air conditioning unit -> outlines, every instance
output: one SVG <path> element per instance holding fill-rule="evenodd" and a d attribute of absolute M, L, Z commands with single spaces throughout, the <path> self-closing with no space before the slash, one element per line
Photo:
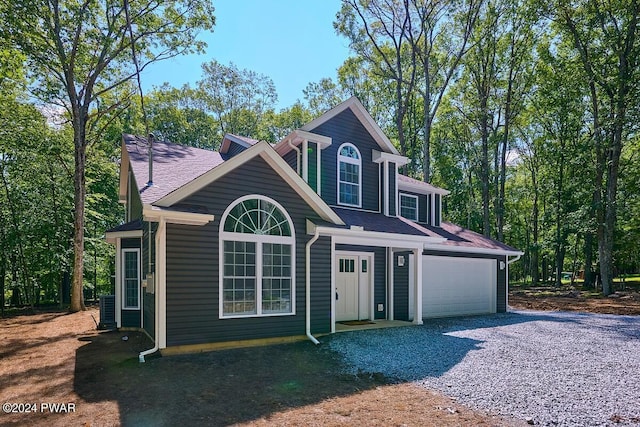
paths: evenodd
<path fill-rule="evenodd" d="M 116 325 L 115 312 L 115 295 L 100 295 L 100 301 L 99 305 L 100 309 L 100 322 L 98 326 L 99 329 L 114 329 L 118 326 Z"/>

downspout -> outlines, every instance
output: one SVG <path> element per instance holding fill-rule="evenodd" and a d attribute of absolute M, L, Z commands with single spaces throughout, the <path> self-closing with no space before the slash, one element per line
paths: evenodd
<path fill-rule="evenodd" d="M 305 264 L 306 272 L 305 280 L 306 290 L 306 336 L 316 345 L 320 343 L 311 333 L 311 321 L 310 317 L 311 311 L 311 297 L 310 293 L 311 287 L 310 279 L 311 281 L 310 262 L 310 252 L 312 244 L 319 238 L 319 231 L 316 226 L 316 229 L 313 237 L 307 242 L 305 255 L 306 257 L 306 266 Z"/>
<path fill-rule="evenodd" d="M 292 143 L 291 139 L 288 139 L 287 142 L 290 147 L 296 152 L 296 171 L 299 176 L 300 174 L 300 169 L 301 165 L 300 164 L 300 160 L 301 152 L 299 148 Z"/>
<path fill-rule="evenodd" d="M 162 296 L 160 293 L 160 288 L 158 285 L 158 276 L 154 271 L 155 308 L 154 318 L 155 316 L 154 334 L 154 347 L 139 353 L 139 363 L 145 363 L 145 356 L 155 353 L 159 350 L 159 301 Z M 161 236 L 165 233 L 166 225 L 164 217 L 161 217 L 159 223 L 156 235 L 156 255 L 158 251 L 158 244 L 161 240 Z M 148 251 L 152 251 L 150 247 Z"/>

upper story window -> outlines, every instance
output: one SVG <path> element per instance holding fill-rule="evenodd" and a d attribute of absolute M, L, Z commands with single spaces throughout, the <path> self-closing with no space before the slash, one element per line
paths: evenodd
<path fill-rule="evenodd" d="M 361 207 L 361 173 L 362 167 L 361 155 L 355 146 L 349 143 L 342 144 L 338 151 L 338 204 Z"/>
<path fill-rule="evenodd" d="M 418 196 L 400 193 L 400 215 L 403 217 L 418 222 Z"/>
<path fill-rule="evenodd" d="M 277 202 L 262 196 L 255 195 L 242 197 L 229 207 L 222 217 L 220 237 L 220 282 L 221 286 L 220 299 L 220 318 L 294 314 L 295 288 L 294 280 L 295 262 L 295 241 L 292 221 L 284 209 Z"/>

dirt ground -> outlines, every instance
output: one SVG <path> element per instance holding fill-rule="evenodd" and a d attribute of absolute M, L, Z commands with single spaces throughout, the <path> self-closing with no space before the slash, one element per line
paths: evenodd
<path fill-rule="evenodd" d="M 97 331 L 93 318 L 98 318 L 97 309 L 73 314 L 55 312 L 26 314 L 0 319 L 0 404 L 4 404 L 0 417 L 1 426 L 29 426 L 193 425 L 368 426 L 372 425 L 397 426 L 514 426 L 527 425 L 523 420 L 501 418 L 465 407 L 447 396 L 406 383 L 398 384 L 379 375 L 343 375 L 339 358 L 327 348 L 306 342 L 169 357 L 150 357 L 144 365 L 138 362 L 137 353 L 152 346 L 150 340 L 140 333 Z M 588 298 L 583 294 L 516 289 L 509 298 L 513 307 L 541 310 L 575 310 L 605 313 L 640 315 L 640 294 L 619 295 L 613 298 Z"/>
<path fill-rule="evenodd" d="M 374 375 L 356 376 L 341 374 L 339 359 L 326 348 L 308 342 L 180 356 L 148 358 L 145 364 L 138 363 L 137 354 L 152 345 L 146 336 L 131 332 L 98 332 L 91 316 L 98 317 L 97 309 L 79 313 L 41 313 L 0 319 L 0 404 L 12 403 L 0 413 L 0 426 L 29 426 L 192 425 L 266 425 L 367 426 L 371 425 L 442 426 L 496 426 L 519 425 L 519 421 L 500 418 L 466 408 L 446 396 L 408 384 L 393 384 L 385 378 Z"/>
<path fill-rule="evenodd" d="M 603 297 L 593 292 L 567 286 L 562 288 L 546 287 L 524 288 L 513 288 L 509 296 L 509 304 L 512 308 L 547 311 L 575 311 L 608 314 L 631 315 L 640 315 L 640 293 L 634 290 L 619 291 L 608 297 Z"/>

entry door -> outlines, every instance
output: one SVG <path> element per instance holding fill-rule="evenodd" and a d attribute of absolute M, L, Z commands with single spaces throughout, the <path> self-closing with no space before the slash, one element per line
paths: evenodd
<path fill-rule="evenodd" d="M 338 255 L 337 259 L 336 278 L 336 321 L 359 320 L 370 319 L 370 288 L 371 284 L 370 275 L 370 271 L 371 257 L 367 255 Z"/>
<path fill-rule="evenodd" d="M 336 321 L 354 320 L 358 320 L 359 316 L 359 281 L 358 256 L 338 256 L 337 262 L 336 283 Z"/>

